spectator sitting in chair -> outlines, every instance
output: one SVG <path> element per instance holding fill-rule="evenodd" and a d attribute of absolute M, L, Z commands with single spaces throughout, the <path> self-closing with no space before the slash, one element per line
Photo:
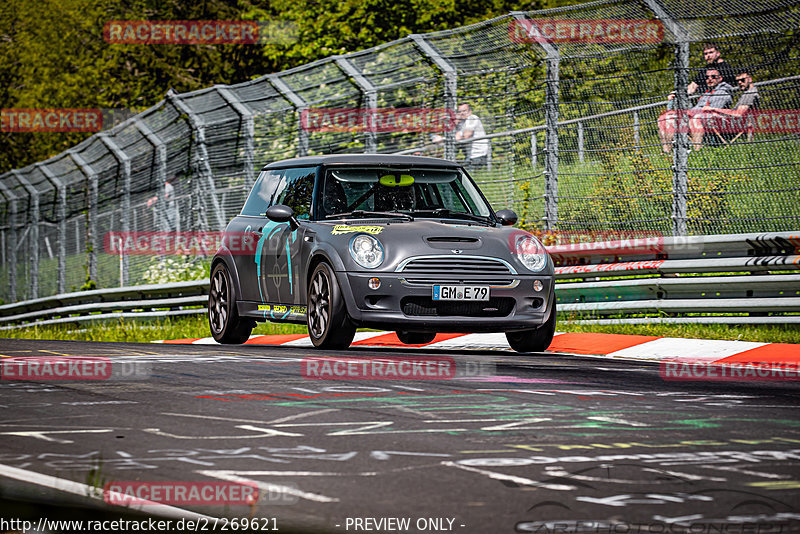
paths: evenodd
<path fill-rule="evenodd" d="M 689 128 L 693 145 L 695 152 L 701 149 L 705 132 L 716 128 L 723 112 L 728 111 L 732 103 L 733 88 L 727 82 L 723 81 L 723 77 L 718 69 L 710 68 L 706 71 L 706 79 L 709 89 L 702 95 L 697 104 L 690 112 Z"/>
<path fill-rule="evenodd" d="M 693 136 L 702 139 L 702 135 L 710 130 L 722 140 L 723 144 L 728 144 L 737 138 L 748 129 L 747 125 L 749 113 L 754 110 L 758 109 L 759 94 L 749 73 L 745 70 L 740 70 L 736 77 L 736 81 L 742 93 L 739 97 L 733 109 L 715 109 L 709 112 L 709 120 L 713 115 L 716 119 L 712 124 L 711 120 L 703 121 L 696 121 L 692 128 Z M 720 133 L 731 133 L 735 136 L 730 142 Z"/>
<path fill-rule="evenodd" d="M 705 68 L 699 69 L 693 80 L 689 84 L 687 88 L 687 94 L 691 95 L 698 91 L 702 93 L 707 91 L 709 87 L 707 83 L 706 74 L 708 68 L 717 68 L 722 77 L 723 81 L 732 86 L 735 82 L 735 69 L 721 57 L 721 54 L 715 44 L 708 43 L 703 46 L 703 57 L 707 64 Z M 674 90 L 667 98 L 671 101 L 675 96 Z"/>
<path fill-rule="evenodd" d="M 729 108 L 732 102 L 733 89 L 728 83 L 724 82 L 720 70 L 714 67 L 706 69 L 706 81 L 708 88 L 700 98 L 695 106 L 688 111 L 689 123 L 689 130 L 691 134 L 691 139 L 695 150 L 699 150 L 702 146 L 702 142 L 704 131 L 704 122 L 710 118 L 714 117 L 714 110 Z M 658 123 L 663 151 L 669 154 L 679 120 L 678 113 L 671 109 L 659 117 Z M 679 123 L 684 123 L 682 118 Z"/>

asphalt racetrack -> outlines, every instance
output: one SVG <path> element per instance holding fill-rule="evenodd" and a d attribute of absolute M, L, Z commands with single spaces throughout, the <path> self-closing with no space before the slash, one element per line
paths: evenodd
<path fill-rule="evenodd" d="M 115 372 L 104 380 L 23 380 L 4 374 L 0 387 L 0 493 L 5 518 L 14 510 L 32 520 L 52 506 L 111 514 L 117 509 L 95 491 L 111 483 L 240 482 L 259 487 L 258 499 L 248 504 L 159 504 L 141 509 L 157 517 L 265 518 L 257 530 L 287 532 L 628 533 L 673 532 L 751 534 L 800 531 L 800 381 L 679 381 L 662 379 L 657 362 L 604 360 L 564 354 L 521 355 L 507 352 L 380 349 L 362 347 L 326 354 L 303 347 L 172 345 L 1 340 L 0 358 L 63 356 L 108 358 Z M 320 378 L 320 356 L 392 359 L 406 357 L 454 365 L 454 373 L 410 378 L 357 376 Z"/>

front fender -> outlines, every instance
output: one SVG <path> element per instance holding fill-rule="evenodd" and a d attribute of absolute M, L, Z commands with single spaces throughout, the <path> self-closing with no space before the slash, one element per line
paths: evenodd
<path fill-rule="evenodd" d="M 242 295 L 239 274 L 236 268 L 236 264 L 233 258 L 231 251 L 226 247 L 221 247 L 217 252 L 212 260 L 211 269 L 212 273 L 217 264 L 221 263 L 225 264 L 226 267 L 231 276 L 235 293 L 238 296 Z"/>
<path fill-rule="evenodd" d="M 309 267 L 306 278 L 306 293 L 307 291 L 308 283 L 313 270 L 320 261 L 326 261 L 333 269 L 342 295 L 344 299 L 347 311 L 351 318 L 356 321 L 361 321 L 361 312 L 355 304 L 355 299 L 346 274 L 346 268 L 344 263 L 340 256 L 340 251 L 328 243 L 320 243 L 312 251 L 309 260 Z"/>

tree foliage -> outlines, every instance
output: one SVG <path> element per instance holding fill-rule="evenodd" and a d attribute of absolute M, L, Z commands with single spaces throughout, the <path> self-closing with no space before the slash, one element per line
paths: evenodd
<path fill-rule="evenodd" d="M 170 88 L 182 93 L 217 84 L 233 84 L 336 54 L 356 51 L 409 35 L 457 27 L 516 10 L 539 9 L 576 2 L 563 0 L 527 0 L 520 4 L 504 0 L 408 0 L 399 3 L 386 0 L 241 0 L 204 0 L 198 3 L 175 0 L 10 0 L 0 3 L 0 108 L 103 108 L 139 111 L 157 103 Z M 287 38 L 270 40 L 257 45 L 180 45 L 108 44 L 103 37 L 103 25 L 110 20 L 254 20 L 277 23 L 292 29 Z M 0 173 L 42 160 L 75 145 L 89 134 L 73 133 L 1 133 L 0 138 Z"/>

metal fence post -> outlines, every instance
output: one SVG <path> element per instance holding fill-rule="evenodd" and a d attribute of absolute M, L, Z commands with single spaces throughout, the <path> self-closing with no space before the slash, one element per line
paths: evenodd
<path fill-rule="evenodd" d="M 536 39 L 535 41 L 544 53 L 546 69 L 545 100 L 544 106 L 545 110 L 544 187 L 545 211 L 543 219 L 546 231 L 555 229 L 558 219 L 558 153 L 559 147 L 558 128 L 559 106 L 559 79 L 560 53 L 556 45 L 544 39 Z M 527 21 L 541 36 L 546 34 L 539 29 L 535 20 L 529 19 L 524 12 L 513 11 L 509 14 L 518 22 Z M 581 162 L 583 153 L 582 139 L 583 137 L 582 124 L 579 123 L 579 146 Z M 535 168 L 536 148 L 535 132 L 532 136 L 532 156 Z"/>
<path fill-rule="evenodd" d="M 365 77 L 359 71 L 346 57 L 338 57 L 334 60 L 336 64 L 344 74 L 352 78 L 363 94 L 366 108 L 370 113 L 369 128 L 367 128 L 365 138 L 365 150 L 368 154 L 377 152 L 377 133 L 375 127 L 375 111 L 377 107 L 377 92 L 375 86 Z"/>
<path fill-rule="evenodd" d="M 433 61 L 436 66 L 441 70 L 444 76 L 444 96 L 445 109 L 451 110 L 454 115 L 457 111 L 457 72 L 454 66 L 435 49 L 429 42 L 425 40 L 423 35 L 413 33 L 410 37 L 419 50 L 426 56 Z M 445 132 L 444 140 L 445 148 L 444 159 L 451 161 L 456 161 L 455 129 L 451 129 Z"/>
<path fill-rule="evenodd" d="M 255 136 L 254 117 L 254 113 L 241 102 L 233 91 L 226 87 L 218 85 L 214 87 L 222 98 L 229 104 L 240 117 L 244 124 L 245 140 L 245 155 L 244 166 L 245 184 L 247 191 L 251 188 L 255 181 L 254 166 L 255 168 L 255 155 L 254 140 Z"/>
<path fill-rule="evenodd" d="M 663 24 L 666 29 L 674 36 L 675 44 L 675 109 L 677 113 L 676 125 L 675 148 L 673 155 L 673 202 L 672 207 L 673 235 L 682 236 L 687 235 L 688 157 L 689 137 L 683 122 L 687 117 L 688 103 L 689 44 L 691 40 L 689 32 L 676 20 L 658 0 L 642 0 L 645 4 Z"/>
<path fill-rule="evenodd" d="M 687 111 L 689 107 L 687 88 L 688 84 L 689 58 L 689 42 L 681 42 L 676 45 L 676 61 L 675 80 L 677 120 L 676 146 L 674 152 L 673 204 L 672 212 L 673 224 L 673 234 L 677 236 L 683 236 L 687 234 L 688 200 L 688 159 L 689 139 L 687 128 L 682 126 L 684 121 L 687 117 Z"/>
<path fill-rule="evenodd" d="M 211 202 L 217 224 L 217 229 L 224 230 L 226 223 L 225 219 L 222 213 L 220 204 L 216 194 L 216 188 L 214 182 L 213 172 L 210 165 L 210 160 L 207 149 L 205 135 L 205 125 L 199 116 L 187 105 L 186 105 L 174 91 L 170 90 L 167 95 L 167 101 L 179 112 L 187 115 L 194 134 L 196 149 L 193 153 L 193 163 L 195 167 L 205 183 L 207 195 Z"/>
<path fill-rule="evenodd" d="M 584 126 L 582 121 L 577 123 L 577 134 L 578 154 L 579 162 L 582 163 L 584 162 Z"/>
<path fill-rule="evenodd" d="M 67 153 L 73 160 L 87 178 L 89 189 L 88 193 L 89 201 L 87 233 L 86 239 L 89 246 L 88 254 L 89 272 L 89 278 L 93 281 L 97 282 L 97 259 L 98 239 L 98 227 L 97 229 L 98 217 L 97 211 L 98 205 L 98 180 L 97 173 L 73 150 L 68 150 Z"/>
<path fill-rule="evenodd" d="M 546 60 L 547 70 L 547 76 L 545 102 L 546 123 L 545 156 L 545 224 L 546 230 L 554 230 L 558 220 L 558 154 L 559 146 L 558 127 L 559 105 L 559 74 L 560 58 L 555 48 L 548 56 Z"/>
<path fill-rule="evenodd" d="M 272 74 L 267 76 L 267 78 L 274 88 L 283 96 L 292 103 L 298 115 L 297 121 L 298 131 L 298 151 L 297 155 L 300 157 L 308 155 L 309 147 L 308 133 L 302 123 L 302 112 L 308 108 L 308 104 L 298 95 L 280 78 L 278 74 Z"/>
<path fill-rule="evenodd" d="M 37 163 L 36 166 L 42 173 L 51 185 L 56 188 L 58 200 L 56 216 L 58 221 L 57 226 L 57 234 L 58 278 L 57 285 L 59 294 L 66 291 L 65 283 L 66 281 L 66 231 L 67 233 L 66 211 L 67 197 L 65 184 L 43 163 Z"/>
<path fill-rule="evenodd" d="M 31 207 L 29 211 L 30 217 L 30 266 L 30 299 L 36 299 L 39 295 L 39 256 L 40 226 L 41 218 L 39 193 L 28 180 L 23 177 L 21 172 L 17 170 L 12 170 L 11 173 L 20 184 L 24 187 L 31 199 Z"/>
<path fill-rule="evenodd" d="M 159 231 L 166 231 L 168 225 L 165 210 L 166 206 L 165 193 L 167 177 L 166 176 L 167 159 L 166 146 L 162 140 L 151 130 L 152 129 L 137 116 L 133 118 L 135 126 L 153 147 L 156 158 L 156 180 L 158 191 L 156 202 L 157 224 Z"/>
<path fill-rule="evenodd" d="M 124 235 L 130 232 L 130 223 L 129 214 L 131 210 L 131 165 L 130 158 L 110 137 L 106 132 L 99 133 L 99 138 L 111 152 L 121 168 L 122 174 L 122 202 L 120 218 L 120 223 L 121 231 Z M 120 286 L 124 286 L 128 284 L 129 265 L 129 258 L 127 254 L 122 254 L 121 263 Z"/>
<path fill-rule="evenodd" d="M 9 255 L 8 259 L 9 263 L 9 299 L 12 303 L 17 300 L 17 240 L 16 223 L 18 206 L 17 205 L 17 198 L 5 184 L 0 179 L 0 192 L 6 200 L 9 206 L 9 236 L 8 243 Z"/>

